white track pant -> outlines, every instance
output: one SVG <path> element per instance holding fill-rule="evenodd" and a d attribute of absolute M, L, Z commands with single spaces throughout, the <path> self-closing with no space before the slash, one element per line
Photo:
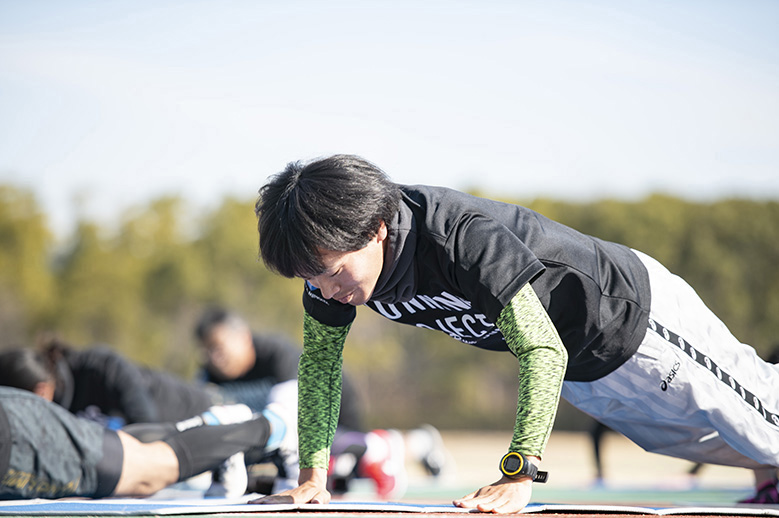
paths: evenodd
<path fill-rule="evenodd" d="M 763 361 L 750 346 L 740 343 L 727 328 L 705 305 L 693 289 L 685 281 L 669 272 L 660 263 L 640 252 L 636 253 L 648 269 L 652 296 L 649 326 L 646 337 L 634 356 L 612 373 L 594 382 L 564 382 L 562 396 L 576 407 L 629 438 L 648 451 L 700 462 L 752 468 L 763 466 L 779 466 L 779 366 Z"/>

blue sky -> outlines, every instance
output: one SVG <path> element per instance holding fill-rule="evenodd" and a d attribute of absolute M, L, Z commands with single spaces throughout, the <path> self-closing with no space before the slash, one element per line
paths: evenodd
<path fill-rule="evenodd" d="M 570 199 L 637 198 L 657 190 L 696 199 L 743 196 L 779 199 L 779 1 L 694 0 L 348 1 L 0 0 L 0 182 L 33 187 L 58 229 L 67 229 L 76 214 L 109 219 L 129 206 L 163 194 L 180 195 L 198 204 L 215 203 L 226 193 L 251 199 L 265 179 L 290 161 L 337 153 L 357 153 L 380 165 L 395 181 L 472 188 L 526 199 L 542 196 Z"/>

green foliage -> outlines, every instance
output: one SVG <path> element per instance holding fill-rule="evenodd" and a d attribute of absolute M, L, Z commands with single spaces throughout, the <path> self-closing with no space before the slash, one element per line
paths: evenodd
<path fill-rule="evenodd" d="M 0 330 L 0 346 L 22 342 L 29 331 L 44 323 L 51 311 L 54 297 L 54 281 L 49 262 L 53 241 L 46 219 L 31 192 L 9 186 L 0 186 Z"/>
<path fill-rule="evenodd" d="M 81 221 L 73 234 L 56 246 L 43 212 L 30 192 L 10 186 L 0 188 L 0 346 L 34 343 L 37 332 L 52 331 L 79 347 L 103 341 L 138 361 L 188 377 L 194 372 L 199 358 L 191 332 L 202 309 L 216 303 L 238 309 L 257 331 L 281 333 L 297 339 L 302 335 L 302 283 L 269 273 L 258 258 L 256 221 L 253 200 L 226 198 L 211 211 L 198 211 L 176 197 L 159 198 L 125 213 L 116 229 L 91 221 Z M 524 203 L 542 214 L 588 234 L 627 245 L 646 252 L 686 279 L 741 340 L 754 345 L 764 357 L 779 340 L 779 202 L 732 199 L 700 204 L 664 195 L 655 195 L 636 202 L 613 200 L 579 203 L 541 199 Z M 345 364 L 355 384 L 361 389 L 370 425 L 408 427 L 424 421 L 447 427 L 511 427 L 516 403 L 516 364 L 503 354 L 486 352 L 456 342 L 440 333 L 395 324 L 361 308 L 345 349 Z M 564 416 L 557 422 L 577 426 Z"/>

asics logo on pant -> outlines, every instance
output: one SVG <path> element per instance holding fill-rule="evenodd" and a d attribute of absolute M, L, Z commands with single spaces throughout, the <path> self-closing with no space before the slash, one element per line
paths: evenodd
<path fill-rule="evenodd" d="M 762 415 L 765 420 L 775 426 L 779 427 L 779 413 L 773 412 L 765 408 L 763 404 L 759 398 L 744 387 L 734 378 L 726 372 L 722 370 L 712 359 L 697 350 L 684 339 L 680 336 L 651 319 L 650 318 L 648 328 L 652 331 L 663 337 L 666 341 L 676 346 L 684 352 L 697 363 L 707 369 L 722 382 L 728 385 L 749 405 Z M 666 384 L 663 390 L 667 390 L 668 379 L 662 381 Z"/>
<path fill-rule="evenodd" d="M 673 380 L 676 376 L 677 372 L 681 369 L 681 363 L 677 360 L 672 367 L 671 371 L 669 373 L 660 383 L 660 387 L 662 391 L 667 391 L 669 385 Z"/>

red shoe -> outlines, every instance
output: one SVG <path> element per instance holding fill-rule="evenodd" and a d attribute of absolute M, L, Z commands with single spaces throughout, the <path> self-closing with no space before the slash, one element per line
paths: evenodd
<path fill-rule="evenodd" d="M 397 499 L 403 496 L 407 488 L 408 480 L 405 465 L 405 448 L 402 434 L 396 430 L 374 430 L 366 435 L 367 450 L 361 461 L 361 475 L 374 480 L 378 497 L 386 500 Z"/>
<path fill-rule="evenodd" d="M 779 504 L 779 482 L 775 479 L 766 482 L 759 486 L 756 493 L 753 497 L 739 501 L 739 503 L 760 504 Z"/>

